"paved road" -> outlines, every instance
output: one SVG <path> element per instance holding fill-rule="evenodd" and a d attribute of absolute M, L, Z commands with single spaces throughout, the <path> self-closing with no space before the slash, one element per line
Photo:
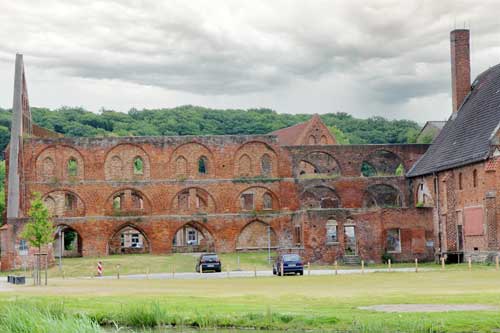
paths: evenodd
<path fill-rule="evenodd" d="M 177 279 L 181 280 L 196 279 L 211 279 L 234 278 L 255 277 L 255 271 L 232 271 L 228 274 L 227 272 L 215 273 L 205 273 L 201 274 L 192 272 L 175 273 L 175 276 L 171 273 L 159 273 L 143 274 L 121 275 L 120 279 Z M 335 275 L 335 270 L 310 270 L 310 276 L 329 275 Z M 361 269 L 350 269 L 348 270 L 338 270 L 337 273 L 339 275 L 358 274 L 362 273 Z M 269 277 L 274 276 L 270 270 L 258 271 L 256 273 L 258 277 Z M 415 272 L 415 268 L 393 268 L 391 272 Z M 389 273 L 389 269 L 365 269 L 364 274 L 379 272 L 384 272 Z M 101 279 L 116 279 L 116 276 L 106 276 Z M 419 268 L 419 271 L 425 271 L 431 269 Z M 307 270 L 303 274 L 308 275 Z"/>

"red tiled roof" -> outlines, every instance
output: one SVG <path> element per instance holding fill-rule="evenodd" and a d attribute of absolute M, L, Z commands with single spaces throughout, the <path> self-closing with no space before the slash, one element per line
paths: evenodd
<path fill-rule="evenodd" d="M 299 138 L 302 133 L 306 128 L 309 122 L 310 121 L 305 121 L 307 122 L 300 123 L 289 127 L 274 131 L 270 133 L 277 136 L 280 143 L 280 144 L 285 145 L 294 145 Z"/>

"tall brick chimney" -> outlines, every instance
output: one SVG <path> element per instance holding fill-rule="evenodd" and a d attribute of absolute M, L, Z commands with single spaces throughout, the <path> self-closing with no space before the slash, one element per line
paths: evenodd
<path fill-rule="evenodd" d="M 470 68 L 470 32 L 466 29 L 457 29 L 450 32 L 451 53 L 451 68 L 452 90 L 452 100 L 453 112 L 457 112 L 462 103 L 469 92 L 471 87 Z"/>

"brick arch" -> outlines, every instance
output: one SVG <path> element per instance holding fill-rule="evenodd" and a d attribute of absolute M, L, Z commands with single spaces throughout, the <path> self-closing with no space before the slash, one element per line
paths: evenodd
<path fill-rule="evenodd" d="M 152 206 L 151 201 L 147 195 L 142 191 L 138 189 L 131 187 L 124 187 L 114 191 L 106 198 L 105 205 L 105 209 L 106 215 L 151 215 Z M 113 206 L 113 200 L 117 194 L 121 193 L 125 193 L 124 203 L 124 207 L 120 211 L 116 211 Z M 134 207 L 132 201 L 132 193 L 138 193 L 141 197 L 143 201 L 143 208 Z"/>
<path fill-rule="evenodd" d="M 133 223 L 125 222 L 114 229 L 111 235 L 108 239 L 107 246 L 108 254 L 115 254 L 122 253 L 120 254 L 139 253 L 150 253 L 152 249 L 150 240 L 145 231 L 140 227 Z M 137 231 L 143 238 L 143 248 L 123 247 L 121 245 L 121 233 L 127 229 L 132 229 Z"/>
<path fill-rule="evenodd" d="M 273 227 L 270 224 L 257 219 L 251 221 L 247 223 L 240 229 L 236 242 L 236 250 L 250 250 L 267 249 L 269 242 L 269 229 L 270 231 L 271 247 L 276 249 L 279 245 L 279 242 L 277 234 Z"/>
<path fill-rule="evenodd" d="M 54 201 L 55 207 L 54 206 L 55 212 L 51 212 L 54 216 L 59 217 L 67 217 L 84 216 L 86 211 L 86 205 L 82 198 L 75 192 L 69 189 L 63 188 L 58 188 L 45 193 L 42 196 L 42 200 L 45 204 L 45 198 L 51 197 Z M 77 200 L 74 209 L 70 210 L 66 210 L 66 199 L 65 194 L 67 193 L 73 195 Z"/>
<path fill-rule="evenodd" d="M 342 207 L 342 202 L 340 197 L 335 189 L 331 187 L 324 185 L 314 185 L 316 186 L 311 186 L 304 189 L 299 196 L 302 207 L 309 208 L 338 208 Z"/>
<path fill-rule="evenodd" d="M 105 156 L 104 169 L 105 180 L 134 180 L 149 179 L 151 172 L 151 164 L 149 154 L 139 145 L 131 143 L 121 143 L 114 146 L 108 150 Z M 143 174 L 134 174 L 134 159 L 140 157 L 143 161 Z M 113 169 L 113 159 L 117 157 L 121 160 L 121 170 L 119 171 Z M 121 174 L 117 174 L 118 171 Z"/>
<path fill-rule="evenodd" d="M 177 192 L 171 200 L 170 203 L 170 211 L 185 214 L 200 212 L 207 213 L 213 213 L 218 211 L 218 204 L 212 194 L 206 190 L 200 187 L 187 187 Z M 186 192 L 187 190 L 188 196 L 187 201 L 188 208 L 180 207 L 179 200 L 179 196 Z M 192 193 L 193 194 L 200 197 L 206 200 L 206 205 L 202 206 L 202 203 L 197 201 L 199 198 L 191 198 Z"/>
<path fill-rule="evenodd" d="M 68 180 L 68 179 L 75 180 L 84 179 L 85 167 L 85 162 L 83 156 L 79 150 L 72 146 L 64 144 L 53 144 L 55 145 L 50 145 L 43 149 L 38 155 L 34 157 L 36 172 L 36 179 L 39 181 L 45 181 Z M 68 172 L 68 161 L 73 158 L 77 163 L 77 174 L 74 176 L 70 176 Z M 53 173 L 49 175 L 44 174 L 44 162 L 48 157 L 53 163 Z"/>
<path fill-rule="evenodd" d="M 279 210 L 281 206 L 279 198 L 272 190 L 266 187 L 262 186 L 250 186 L 239 192 L 236 198 L 235 203 L 235 207 L 238 207 L 238 210 L 244 210 L 241 203 L 241 199 L 242 195 L 246 192 L 252 192 L 254 195 L 254 210 L 261 211 L 259 210 L 264 210 L 263 207 L 264 206 L 263 199 L 265 192 L 271 195 L 273 202 L 273 206 L 272 210 Z"/>
<path fill-rule="evenodd" d="M 263 176 L 263 173 L 261 167 L 261 161 L 263 157 L 267 154 L 270 158 L 271 166 L 271 172 L 264 176 L 269 176 L 276 177 L 278 173 L 278 155 L 274 149 L 268 144 L 264 142 L 256 140 L 252 140 L 244 143 L 237 149 L 233 157 L 234 169 L 234 175 L 239 178 L 240 166 L 240 160 L 245 154 L 249 157 L 251 161 L 250 177 Z"/>
<path fill-rule="evenodd" d="M 195 220 L 184 223 L 175 230 L 172 237 L 171 241 L 172 247 L 173 252 L 210 252 L 215 251 L 215 240 L 213 231 L 206 225 L 204 225 Z M 186 239 L 186 234 L 190 229 L 194 229 L 196 232 L 195 240 L 191 243 L 189 239 Z"/>
<path fill-rule="evenodd" d="M 403 175 L 405 166 L 403 159 L 396 153 L 389 149 L 384 148 L 372 151 L 363 157 L 362 166 L 360 172 L 363 177 L 363 165 L 365 163 L 372 167 L 376 173 L 375 175 L 364 175 L 365 176 L 382 176 L 395 175 L 397 169 L 401 164 L 403 167 Z"/>
<path fill-rule="evenodd" d="M 342 175 L 342 170 L 340 164 L 338 161 L 331 153 L 319 150 L 315 150 L 303 155 L 300 159 L 298 171 L 298 176 L 302 175 L 306 175 L 312 173 L 318 174 L 337 175 Z"/>
<path fill-rule="evenodd" d="M 59 238 L 59 234 L 57 229 L 62 228 L 64 233 L 68 229 L 76 233 L 77 237 L 74 241 L 76 244 L 76 248 L 71 251 L 67 250 L 63 247 L 63 252 L 62 257 L 78 257 L 83 255 L 83 239 L 81 230 L 77 230 L 80 228 L 63 223 L 57 223 L 55 226 L 57 231 L 53 234 L 54 240 L 53 246 L 54 250 L 54 257 L 61 251 L 61 246 Z"/>
<path fill-rule="evenodd" d="M 182 144 L 175 148 L 169 160 L 170 169 L 174 171 L 174 176 L 181 176 L 176 174 L 177 173 L 176 168 L 177 159 L 181 157 L 185 159 L 187 163 L 185 177 L 190 178 L 203 178 L 211 175 L 215 175 L 216 168 L 213 151 L 209 147 L 196 141 L 191 141 Z M 203 174 L 198 173 L 198 160 L 204 156 L 207 160 L 207 172 Z"/>
<path fill-rule="evenodd" d="M 365 191 L 363 198 L 363 208 L 388 207 L 403 207 L 403 201 L 402 192 L 396 187 L 392 185 L 384 183 L 379 183 L 368 186 Z"/>

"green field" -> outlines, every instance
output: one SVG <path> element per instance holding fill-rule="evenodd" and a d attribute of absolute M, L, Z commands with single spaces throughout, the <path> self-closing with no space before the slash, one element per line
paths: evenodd
<path fill-rule="evenodd" d="M 184 325 L 199 327 L 244 327 L 264 329 L 319 330 L 361 332 L 497 332 L 500 328 L 500 273 L 490 266 L 475 267 L 470 273 L 465 266 L 458 266 L 451 270 L 410 273 L 377 273 L 357 275 L 320 276 L 183 280 L 129 280 L 73 279 L 51 278 L 47 287 L 17 286 L 13 290 L 0 292 L 0 306 L 10 306 L 18 304 L 24 308 L 31 304 L 44 309 L 56 308 L 67 313 L 85 314 L 102 324 L 111 324 L 119 326 L 149 327 L 164 324 Z M 357 309 L 361 306 L 385 304 L 409 304 L 482 304 L 498 306 L 499 310 L 489 311 L 430 313 L 382 313 Z M 2 315 L 0 310 L 0 329 Z"/>

